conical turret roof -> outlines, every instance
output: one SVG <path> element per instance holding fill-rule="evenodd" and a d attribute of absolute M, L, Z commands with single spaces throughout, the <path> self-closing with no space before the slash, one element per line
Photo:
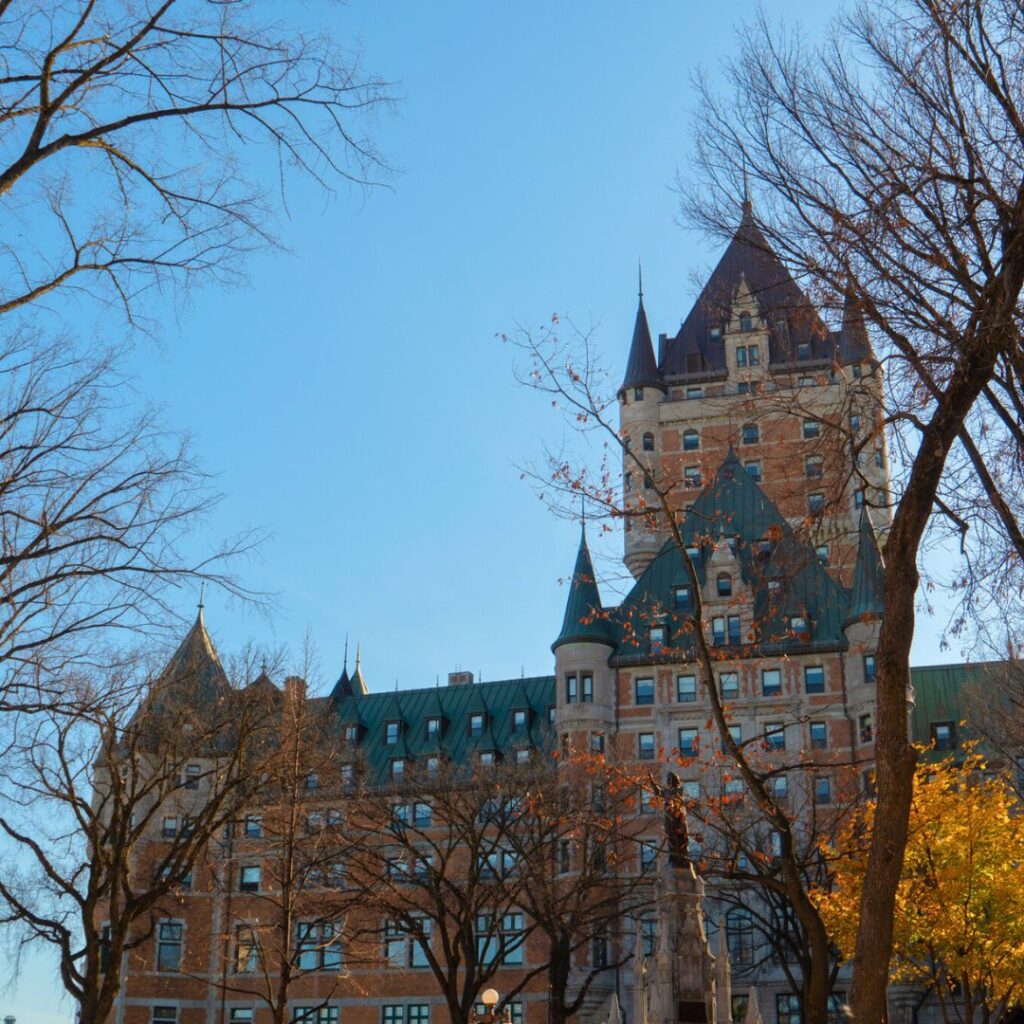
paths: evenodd
<path fill-rule="evenodd" d="M 552 646 L 552 651 L 564 644 L 572 642 L 595 642 L 614 646 L 609 622 L 603 612 L 592 561 L 586 539 L 585 527 L 583 527 L 575 566 L 571 580 L 564 618 L 560 634 Z"/>
<path fill-rule="evenodd" d="M 192 702 L 216 701 L 230 691 L 228 680 L 215 648 L 205 626 L 202 607 L 200 607 L 196 620 L 159 676 L 156 685 L 164 699 L 178 690 Z"/>
<path fill-rule="evenodd" d="M 356 664 L 349 683 L 351 691 L 351 695 L 358 696 L 365 696 L 369 691 L 361 670 L 361 646 L 357 644 Z"/>
<path fill-rule="evenodd" d="M 884 611 L 884 567 L 873 529 L 866 508 L 862 508 L 859 532 L 859 542 L 853 587 L 847 623 L 880 619 Z"/>
<path fill-rule="evenodd" d="M 664 385 L 658 367 L 641 291 L 640 293 L 633 335 L 624 378 L 619 393 L 629 388 L 651 386 L 663 389 Z"/>
<path fill-rule="evenodd" d="M 838 360 L 841 365 L 846 365 L 867 362 L 878 363 L 869 337 L 861 308 L 849 290 L 844 301 L 843 319 L 838 342 Z"/>

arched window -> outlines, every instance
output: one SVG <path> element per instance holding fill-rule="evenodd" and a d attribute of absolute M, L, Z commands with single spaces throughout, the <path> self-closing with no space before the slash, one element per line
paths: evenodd
<path fill-rule="evenodd" d="M 749 964 L 753 962 L 754 950 L 754 932 L 753 923 L 749 910 L 734 908 L 727 913 L 725 921 L 727 945 L 730 961 L 735 964 Z"/>
<path fill-rule="evenodd" d="M 742 426 L 742 442 L 745 446 L 759 443 L 759 429 L 757 423 L 747 423 Z"/>
<path fill-rule="evenodd" d="M 752 329 L 752 319 L 749 312 L 741 312 L 739 320 L 741 332 L 750 332 Z"/>
<path fill-rule="evenodd" d="M 717 591 L 719 596 L 727 597 L 732 595 L 733 584 L 731 575 L 726 572 L 718 573 L 717 582 Z"/>
<path fill-rule="evenodd" d="M 654 437 L 652 433 L 648 432 L 643 434 L 642 441 L 642 447 L 644 451 L 654 451 Z"/>
<path fill-rule="evenodd" d="M 694 429 L 689 429 L 683 432 L 683 451 L 690 451 L 698 450 L 700 446 L 700 439 L 699 432 Z"/>

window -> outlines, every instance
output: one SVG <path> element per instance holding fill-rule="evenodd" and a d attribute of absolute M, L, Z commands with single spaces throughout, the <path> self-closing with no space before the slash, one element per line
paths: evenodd
<path fill-rule="evenodd" d="M 595 732 L 590 734 L 590 748 L 592 753 L 603 753 L 605 749 L 605 738 L 604 733 L 599 732 Z"/>
<path fill-rule="evenodd" d="M 296 929 L 296 964 L 301 971 L 341 970 L 342 960 L 339 937 L 335 935 L 334 926 L 329 922 L 299 922 Z"/>
<path fill-rule="evenodd" d="M 762 481 L 762 468 L 760 460 L 751 460 L 744 464 L 745 470 L 749 477 L 758 482 Z"/>
<path fill-rule="evenodd" d="M 651 489 L 653 486 L 653 479 L 649 473 L 644 473 L 644 481 L 643 485 L 645 489 Z"/>
<path fill-rule="evenodd" d="M 738 964 L 752 964 L 754 957 L 754 931 L 752 918 L 748 911 L 736 908 L 731 910 L 727 913 L 725 922 L 726 932 L 726 942 L 731 962 Z"/>
<path fill-rule="evenodd" d="M 244 820 L 243 833 L 245 838 L 258 838 L 262 837 L 262 819 L 260 815 L 246 815 Z"/>
<path fill-rule="evenodd" d="M 350 764 L 342 764 L 340 767 L 340 778 L 341 784 L 345 787 L 351 787 L 354 782 L 354 767 Z"/>
<path fill-rule="evenodd" d="M 627 491 L 632 489 L 632 472 L 626 471 L 624 474 L 624 489 Z"/>
<path fill-rule="evenodd" d="M 701 488 L 701 471 L 700 466 L 686 466 L 684 469 L 684 486 L 687 488 Z"/>
<path fill-rule="evenodd" d="M 440 760 L 438 756 L 429 756 L 426 761 L 426 768 L 428 775 L 436 775 L 439 770 Z"/>
<path fill-rule="evenodd" d="M 399 722 L 395 721 L 385 723 L 385 742 L 388 746 L 397 744 L 399 737 Z"/>
<path fill-rule="evenodd" d="M 608 957 L 609 948 L 607 936 L 600 934 L 592 936 L 591 947 L 591 965 L 596 968 L 606 968 L 608 964 L 609 955 Z"/>
<path fill-rule="evenodd" d="M 954 750 L 957 746 L 956 728 L 954 722 L 933 722 L 931 725 L 931 736 L 936 750 L 943 751 L 949 751 Z"/>
<path fill-rule="evenodd" d="M 99 947 L 99 972 L 104 975 L 109 970 L 111 962 L 111 925 L 105 922 L 99 929 L 98 943 Z"/>
<path fill-rule="evenodd" d="M 653 955 L 657 941 L 658 931 L 657 919 L 652 916 L 645 916 L 640 921 L 640 939 L 644 955 L 649 957 Z"/>
<path fill-rule="evenodd" d="M 738 678 L 737 673 L 731 672 L 726 673 L 721 673 L 719 678 L 720 688 L 720 693 L 723 700 L 737 699 L 739 695 Z"/>
<path fill-rule="evenodd" d="M 731 994 L 731 1008 L 730 1019 L 737 1022 L 744 1021 L 746 1017 L 749 1003 L 749 993 Z"/>
<path fill-rule="evenodd" d="M 571 704 L 576 703 L 578 699 L 578 683 L 576 674 L 571 674 L 566 677 L 566 703 Z"/>
<path fill-rule="evenodd" d="M 692 386 L 687 388 L 686 397 L 688 399 L 698 399 L 702 397 L 702 388 L 698 386 Z"/>
<path fill-rule="evenodd" d="M 832 804 L 832 795 L 831 778 L 824 776 L 815 777 L 814 786 L 814 803 L 822 805 Z"/>
<path fill-rule="evenodd" d="M 855 509 L 860 509 L 864 506 L 865 494 L 863 489 L 856 489 L 854 492 L 854 505 Z"/>
<path fill-rule="evenodd" d="M 176 972 L 180 968 L 182 949 L 183 923 L 168 921 L 160 921 L 157 926 L 156 966 L 158 971 Z"/>
<path fill-rule="evenodd" d="M 873 742 L 873 727 L 872 716 L 869 712 L 858 717 L 858 729 L 859 743 L 866 744 Z"/>
<path fill-rule="evenodd" d="M 752 318 L 748 312 L 742 312 L 739 319 L 740 329 L 743 332 L 750 332 L 752 329 Z"/>
<path fill-rule="evenodd" d="M 692 609 L 691 590 L 690 586 L 678 586 L 674 588 L 674 597 L 675 607 L 677 611 L 689 611 Z"/>
<path fill-rule="evenodd" d="M 161 832 L 162 838 L 173 838 L 177 835 L 178 825 L 178 821 L 177 817 L 171 816 L 163 817 Z"/>
<path fill-rule="evenodd" d="M 677 694 L 677 701 L 681 703 L 688 703 L 695 702 L 697 698 L 696 689 L 696 680 L 694 675 L 686 675 L 684 676 L 678 676 L 676 680 Z"/>
<path fill-rule="evenodd" d="M 528 712 L 524 709 L 514 709 L 512 712 L 512 730 L 520 733 L 526 730 L 528 723 Z"/>
<path fill-rule="evenodd" d="M 634 681 L 635 701 L 635 705 L 652 705 L 654 702 L 654 680 L 651 678 L 638 678 Z"/>
<path fill-rule="evenodd" d="M 665 629 L 661 626 L 654 626 L 649 628 L 649 649 L 651 653 L 657 653 L 661 651 L 665 643 Z"/>
<path fill-rule="evenodd" d="M 734 743 L 738 745 L 742 743 L 742 726 L 738 724 L 728 726 L 728 730 L 729 734 Z"/>
<path fill-rule="evenodd" d="M 749 366 L 756 366 L 760 364 L 759 351 L 759 345 L 755 344 L 747 345 Z"/>
<path fill-rule="evenodd" d="M 493 751 L 484 751 L 479 754 L 479 764 L 484 767 L 490 767 L 494 765 L 495 761 L 495 755 Z"/>
<path fill-rule="evenodd" d="M 721 341 L 722 332 L 720 327 L 712 327 L 709 333 L 711 341 Z"/>
<path fill-rule="evenodd" d="M 305 783 L 305 788 L 308 790 L 315 790 L 319 788 L 319 775 L 315 772 L 311 772 L 306 776 Z"/>
<path fill-rule="evenodd" d="M 712 618 L 712 641 L 715 646 L 724 646 L 726 637 L 726 620 L 724 616 L 716 616 Z"/>
<path fill-rule="evenodd" d="M 799 361 L 808 361 L 811 357 L 811 345 L 807 342 L 800 342 L 797 346 L 797 357 Z"/>
<path fill-rule="evenodd" d="M 644 391 L 643 387 L 634 387 L 634 401 L 638 402 L 643 401 L 644 397 Z"/>
<path fill-rule="evenodd" d="M 700 445 L 700 439 L 698 431 L 694 429 L 689 429 L 683 432 L 683 451 L 694 451 L 699 449 Z"/>
<path fill-rule="evenodd" d="M 747 423 L 742 426 L 741 431 L 741 440 L 743 445 L 753 445 L 759 443 L 759 426 L 755 423 Z"/>
<path fill-rule="evenodd" d="M 427 740 L 433 740 L 439 738 L 441 731 L 441 718 L 436 716 L 427 718 L 425 728 Z"/>
<path fill-rule="evenodd" d="M 651 842 L 641 842 L 640 847 L 640 866 L 642 871 L 646 872 L 655 869 L 657 865 L 657 846 Z"/>
<path fill-rule="evenodd" d="M 261 875 L 261 868 L 257 865 L 248 865 L 240 867 L 239 882 L 239 891 L 244 892 L 258 892 L 260 887 Z"/>
<path fill-rule="evenodd" d="M 776 995 L 777 1024 L 801 1024 L 802 1017 L 800 999 L 799 995 L 792 993 L 781 993 Z"/>
<path fill-rule="evenodd" d="M 390 762 L 389 770 L 391 781 L 398 782 L 404 778 L 405 762 L 405 758 L 393 758 Z"/>
<path fill-rule="evenodd" d="M 655 737 L 653 733 L 647 732 L 638 734 L 638 757 L 642 760 L 654 760 L 656 751 L 655 744 Z"/>
<path fill-rule="evenodd" d="M 177 1020 L 177 1007 L 165 1005 L 153 1005 L 151 1013 L 151 1024 L 174 1024 Z"/>
<path fill-rule="evenodd" d="M 292 1018 L 292 1024 L 338 1024 L 339 1018 L 339 1008 L 335 1006 L 320 1006 L 295 1007 Z"/>
<path fill-rule="evenodd" d="M 520 748 L 515 751 L 515 764 L 525 764 L 530 761 L 531 751 L 527 748 Z"/>
<path fill-rule="evenodd" d="M 860 422 L 860 416 L 856 414 L 852 414 L 850 417 L 850 426 L 851 432 L 855 435 L 859 432 L 861 423 Z"/>
<path fill-rule="evenodd" d="M 230 1024 L 252 1024 L 253 1020 L 253 1009 L 248 1007 L 235 1007 L 230 1009 L 229 1020 Z"/>
<path fill-rule="evenodd" d="M 699 780 L 687 780 L 682 783 L 682 791 L 685 799 L 695 801 L 699 800 L 701 795 L 700 788 L 700 784 Z"/>
<path fill-rule="evenodd" d="M 729 573 L 723 572 L 718 574 L 717 581 L 717 592 L 719 596 L 726 597 L 731 596 L 733 591 L 732 578 Z"/>
<path fill-rule="evenodd" d="M 807 504 L 809 514 L 820 514 L 824 509 L 825 502 L 823 493 L 815 492 L 808 495 Z"/>
<path fill-rule="evenodd" d="M 874 683 L 876 680 L 876 661 L 874 655 L 864 655 L 863 660 L 864 674 L 866 683 Z"/>
<path fill-rule="evenodd" d="M 808 625 L 806 617 L 801 615 L 793 615 L 788 617 L 788 630 L 791 637 L 800 637 L 808 632 Z"/>
<path fill-rule="evenodd" d="M 679 750 L 681 755 L 689 757 L 696 756 L 698 752 L 699 746 L 698 729 L 691 727 L 679 728 Z"/>
<path fill-rule="evenodd" d="M 737 367 L 745 367 L 747 364 L 747 351 L 746 346 L 737 346 L 736 353 L 736 363 Z"/>
<path fill-rule="evenodd" d="M 820 436 L 820 422 L 814 419 L 803 419 L 802 435 L 804 439 L 813 439 Z"/>
<path fill-rule="evenodd" d="M 805 693 L 810 694 L 820 694 L 825 692 L 824 670 L 822 666 L 804 666 Z"/>
<path fill-rule="evenodd" d="M 785 750 L 786 748 L 784 723 L 775 722 L 766 724 L 764 735 L 766 747 L 771 750 Z"/>
<path fill-rule="evenodd" d="M 781 694 L 781 671 L 778 669 L 763 669 L 761 672 L 762 696 L 775 696 Z"/>
<path fill-rule="evenodd" d="M 523 963 L 525 940 L 524 936 L 525 922 L 524 915 L 518 911 L 504 913 L 496 935 L 491 917 L 487 914 L 477 915 L 476 925 L 478 958 L 487 965 L 498 961 L 507 965 L 518 965 Z"/>
<path fill-rule="evenodd" d="M 739 615 L 727 615 L 728 639 L 729 643 L 735 645 L 741 643 L 741 621 Z"/>
<path fill-rule="evenodd" d="M 828 744 L 827 731 L 827 724 L 822 721 L 814 721 L 809 724 L 809 732 L 811 749 L 818 750 L 822 750 L 827 749 Z"/>
<path fill-rule="evenodd" d="M 201 773 L 201 767 L 197 764 L 188 764 L 185 769 L 184 788 L 192 790 L 198 789 L 199 785 L 199 780 Z"/>
<path fill-rule="evenodd" d="M 686 554 L 695 567 L 700 565 L 701 560 L 701 549 L 700 545 L 688 545 L 685 549 Z"/>
<path fill-rule="evenodd" d="M 645 451 L 654 451 L 654 434 L 647 432 L 642 435 L 642 449 Z"/>
<path fill-rule="evenodd" d="M 788 776 L 784 774 L 772 776 L 770 784 L 772 794 L 776 801 L 785 801 L 788 796 Z"/>
<path fill-rule="evenodd" d="M 829 565 L 829 560 L 830 556 L 828 543 L 817 547 L 816 552 L 819 562 L 822 566 L 827 568 Z"/>
<path fill-rule="evenodd" d="M 468 718 L 468 736 L 477 738 L 482 736 L 484 731 L 484 713 L 471 713 Z"/>
<path fill-rule="evenodd" d="M 805 458 L 805 475 L 807 479 L 820 479 L 823 474 L 823 460 L 821 456 L 816 455 Z"/>
<path fill-rule="evenodd" d="M 878 447 L 875 451 L 874 459 L 876 467 L 882 468 L 884 463 L 884 458 L 882 449 Z"/>
<path fill-rule="evenodd" d="M 358 737 L 358 726 L 355 724 L 348 724 L 344 726 L 343 733 L 343 737 L 346 742 L 353 743 L 357 741 Z"/>

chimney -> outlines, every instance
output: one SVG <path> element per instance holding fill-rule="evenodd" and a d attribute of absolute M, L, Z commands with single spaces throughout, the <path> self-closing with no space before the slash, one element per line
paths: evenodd
<path fill-rule="evenodd" d="M 474 676 L 472 672 L 468 671 L 457 671 L 448 673 L 448 686 L 468 685 L 474 683 Z"/>
<path fill-rule="evenodd" d="M 284 688 L 286 696 L 290 698 L 295 698 L 299 700 L 304 700 L 306 696 L 307 682 L 299 676 L 288 676 L 284 682 Z"/>

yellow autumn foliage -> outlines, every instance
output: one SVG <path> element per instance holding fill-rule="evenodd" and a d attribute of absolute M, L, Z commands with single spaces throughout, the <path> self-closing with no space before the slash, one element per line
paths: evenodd
<path fill-rule="evenodd" d="M 917 770 L 903 876 L 897 893 L 892 981 L 934 983 L 938 997 L 949 1005 L 959 1001 L 962 1020 L 988 1021 L 1024 997 L 1024 815 L 1010 786 L 1000 776 L 986 776 L 984 760 L 971 753 L 961 765 L 950 759 L 937 763 L 922 763 Z M 860 817 L 847 825 L 827 854 L 834 859 L 835 888 L 829 893 L 818 892 L 815 899 L 836 943 L 847 958 L 853 954 L 873 810 L 870 804 Z"/>

